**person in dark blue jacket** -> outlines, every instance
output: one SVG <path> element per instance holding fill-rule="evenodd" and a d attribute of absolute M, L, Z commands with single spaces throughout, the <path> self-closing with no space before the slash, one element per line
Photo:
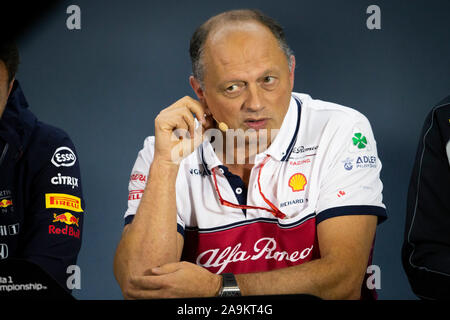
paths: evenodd
<path fill-rule="evenodd" d="M 420 138 L 408 191 L 407 204 L 407 210 L 403 245 L 402 250 L 402 263 L 413 292 L 421 299 L 450 299 L 450 204 L 449 200 L 450 192 L 450 95 L 433 107 L 425 120 Z"/>
<path fill-rule="evenodd" d="M 38 265 L 59 283 L 66 291 L 71 292 L 67 285 L 68 267 L 76 263 L 82 240 L 83 219 L 85 206 L 83 198 L 79 162 L 75 148 L 69 136 L 63 130 L 40 122 L 30 110 L 19 83 L 14 77 L 19 63 L 18 47 L 12 42 L 0 42 L 0 260 L 13 258 L 26 260 Z"/>

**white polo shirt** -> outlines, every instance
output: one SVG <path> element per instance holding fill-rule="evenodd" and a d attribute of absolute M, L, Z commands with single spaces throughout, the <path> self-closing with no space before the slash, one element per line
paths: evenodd
<path fill-rule="evenodd" d="M 377 155 L 376 143 L 369 122 L 365 116 L 353 109 L 332 103 L 312 99 L 309 95 L 293 93 L 288 110 L 278 134 L 268 149 L 256 156 L 254 166 L 251 172 L 247 189 L 240 177 L 233 175 L 217 157 L 210 142 L 206 140 L 190 155 L 181 161 L 176 183 L 176 195 L 178 230 L 184 237 L 183 259 L 202 266 L 215 273 L 231 272 L 235 274 L 270 270 L 299 264 L 320 257 L 315 226 L 324 220 L 341 215 L 377 215 L 380 223 L 386 218 L 385 207 L 382 201 L 382 183 L 380 179 L 381 163 Z M 154 136 L 145 139 L 144 147 L 139 153 L 130 178 L 128 209 L 125 214 L 125 223 L 130 223 L 136 211 L 147 181 L 147 177 L 154 152 Z M 287 216 L 283 219 L 277 218 L 268 211 L 256 209 L 239 209 L 221 205 L 211 172 L 212 168 L 216 168 L 217 184 L 222 198 L 233 203 L 269 208 L 259 192 L 257 180 L 261 163 L 267 155 L 271 156 L 262 169 L 260 180 L 261 190 L 266 198 Z"/>

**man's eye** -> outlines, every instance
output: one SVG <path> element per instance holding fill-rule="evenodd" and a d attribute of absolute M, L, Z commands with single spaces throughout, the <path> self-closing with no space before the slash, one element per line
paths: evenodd
<path fill-rule="evenodd" d="M 267 84 L 272 84 L 275 80 L 275 78 L 271 76 L 266 76 L 264 79 L 264 83 Z"/>
<path fill-rule="evenodd" d="M 234 84 L 226 88 L 226 90 L 228 93 L 232 93 L 237 91 L 239 88 L 240 87 L 236 84 Z"/>

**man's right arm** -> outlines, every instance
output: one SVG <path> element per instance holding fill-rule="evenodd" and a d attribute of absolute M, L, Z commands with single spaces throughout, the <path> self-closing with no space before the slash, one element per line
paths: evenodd
<path fill-rule="evenodd" d="M 184 239 L 177 231 L 175 182 L 178 170 L 178 165 L 154 159 L 148 175 L 148 182 L 146 186 L 138 209 L 132 223 L 124 227 L 122 238 L 117 249 L 114 264 L 114 270 L 116 278 L 126 298 L 132 277 L 151 273 L 149 270 L 153 267 L 180 260 Z"/>
<path fill-rule="evenodd" d="M 173 139 L 173 131 L 177 129 L 184 129 L 189 131 L 192 137 L 195 130 L 197 134 L 202 132 L 202 125 L 196 130 L 193 114 L 201 121 L 205 128 L 206 123 L 204 119 L 205 109 L 199 102 L 189 97 L 184 97 L 169 107 L 160 112 L 155 121 L 155 141 L 152 147 L 152 156 L 144 161 L 146 168 L 150 167 L 147 180 L 142 197 L 132 222 L 125 227 L 115 255 L 114 264 L 114 274 L 123 292 L 125 298 L 133 298 L 133 292 L 140 289 L 132 286 L 132 278 L 151 274 L 151 268 L 180 260 L 184 241 L 183 237 L 177 230 L 176 182 L 179 166 L 179 151 L 184 155 L 189 154 L 201 143 L 201 139 Z M 148 156 L 149 149 L 141 150 L 143 156 Z M 193 137 L 201 137 L 201 134 Z"/>

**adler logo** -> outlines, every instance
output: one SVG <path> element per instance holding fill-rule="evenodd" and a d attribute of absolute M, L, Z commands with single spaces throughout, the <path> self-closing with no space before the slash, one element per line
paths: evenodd
<path fill-rule="evenodd" d="M 60 166 L 66 167 L 70 167 L 74 165 L 76 161 L 76 156 L 74 152 L 69 148 L 65 146 L 57 148 L 53 155 L 51 161 L 56 167 L 62 167 Z"/>

